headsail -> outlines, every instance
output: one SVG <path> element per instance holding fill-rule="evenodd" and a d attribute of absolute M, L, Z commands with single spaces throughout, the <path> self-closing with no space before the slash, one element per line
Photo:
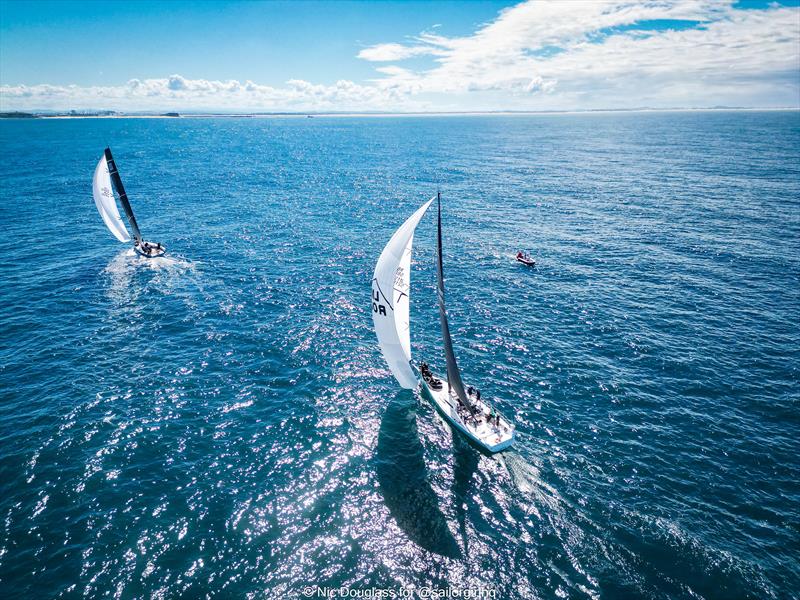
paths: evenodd
<path fill-rule="evenodd" d="M 129 234 L 119 213 L 113 193 L 107 161 L 105 155 L 100 160 L 94 173 L 93 180 L 93 196 L 97 209 L 106 225 L 113 235 L 121 242 L 127 242 L 131 239 Z"/>
<path fill-rule="evenodd" d="M 434 199 L 430 199 L 402 224 L 386 245 L 377 262 L 372 283 L 372 298 L 373 320 L 375 329 L 383 355 L 393 374 L 403 388 L 413 389 L 417 386 L 417 380 L 410 364 L 411 357 L 409 312 L 410 266 L 414 232 L 419 222 Z"/>
<path fill-rule="evenodd" d="M 130 224 L 133 230 L 135 239 L 141 244 L 142 240 L 141 234 L 119 174 L 109 147 L 104 150 L 104 157 L 108 165 L 108 171 Z"/>
<path fill-rule="evenodd" d="M 472 407 L 465 393 L 462 380 L 453 349 L 445 305 L 445 296 L 442 257 L 441 201 L 439 192 L 437 194 L 438 215 L 437 226 L 437 292 L 441 326 L 446 360 L 448 382 L 450 389 L 454 390 L 461 401 L 472 410 Z"/>

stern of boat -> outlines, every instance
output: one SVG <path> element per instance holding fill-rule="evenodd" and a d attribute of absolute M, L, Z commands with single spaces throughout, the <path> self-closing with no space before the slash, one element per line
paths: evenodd
<path fill-rule="evenodd" d="M 500 452 L 512 446 L 515 436 L 515 427 L 500 414 L 500 426 L 490 424 L 486 417 L 491 412 L 491 408 L 484 402 L 474 402 L 480 413 L 476 419 L 477 424 L 467 424 L 463 422 L 456 407 L 457 400 L 451 395 L 447 382 L 433 373 L 434 377 L 443 383 L 442 390 L 433 390 L 419 372 L 415 369 L 423 391 L 433 403 L 438 412 L 442 415 L 449 424 L 461 432 L 471 443 L 490 453 Z"/>

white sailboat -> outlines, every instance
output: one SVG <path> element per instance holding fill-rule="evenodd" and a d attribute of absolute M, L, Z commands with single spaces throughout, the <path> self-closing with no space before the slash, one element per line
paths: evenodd
<path fill-rule="evenodd" d="M 441 325 L 447 369 L 446 381 L 433 374 L 424 362 L 416 369 L 411 360 L 409 306 L 411 256 L 415 229 L 435 198 L 422 205 L 395 233 L 386 245 L 377 262 L 372 283 L 373 320 L 381 351 L 391 371 L 402 387 L 412 389 L 420 385 L 435 407 L 450 424 L 474 443 L 489 452 L 498 452 L 507 448 L 513 443 L 515 431 L 514 426 L 485 401 L 480 398 L 480 393 L 470 387 L 465 390 L 453 350 L 444 300 L 444 283 L 442 261 L 441 211 L 440 194 L 437 194 L 438 215 L 437 238 L 437 291 Z"/>
<path fill-rule="evenodd" d="M 144 241 L 142 236 L 113 158 L 110 149 L 106 148 L 103 155 L 98 163 L 93 176 L 93 198 L 99 213 L 104 222 L 113 235 L 121 242 L 128 242 L 132 239 L 119 212 L 114 194 L 116 192 L 134 234 L 134 250 L 142 256 L 149 258 L 161 256 L 165 253 L 165 248 L 159 243 Z"/>

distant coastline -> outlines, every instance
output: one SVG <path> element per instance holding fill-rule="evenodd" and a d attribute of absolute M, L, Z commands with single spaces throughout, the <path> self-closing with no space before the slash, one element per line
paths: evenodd
<path fill-rule="evenodd" d="M 691 112 L 753 112 L 800 111 L 800 107 L 784 107 L 762 108 L 718 106 L 720 107 L 674 108 L 654 108 L 646 107 L 627 109 L 548 110 L 530 111 L 461 111 L 375 112 L 243 112 L 236 113 L 216 112 L 191 112 L 187 113 L 169 112 L 138 112 L 128 113 L 120 111 L 70 111 L 66 112 L 48 111 L 14 111 L 0 112 L 0 119 L 164 119 L 187 118 L 314 118 L 318 117 L 333 118 L 429 117 L 468 116 L 516 116 L 539 115 L 580 114 Z"/>
<path fill-rule="evenodd" d="M 18 111 L 13 111 L 11 112 L 6 112 L 0 113 L 0 118 L 9 119 L 25 119 L 38 118 L 37 114 Z"/>

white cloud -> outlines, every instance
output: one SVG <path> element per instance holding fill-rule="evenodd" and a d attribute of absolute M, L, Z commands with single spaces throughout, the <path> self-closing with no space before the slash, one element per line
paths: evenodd
<path fill-rule="evenodd" d="M 773 6 L 755 11 L 735 8 L 732 0 L 650 0 L 558 1 L 532 0 L 501 11 L 496 19 L 466 36 L 446 37 L 436 27 L 403 43 L 389 42 L 367 47 L 358 52 L 358 58 L 376 63 L 375 78 L 362 84 L 344 80 L 326 86 L 294 78 L 279 87 L 236 81 L 189 80 L 177 74 L 163 79 L 133 79 L 124 85 L 101 87 L 0 85 L 0 106 L 3 110 L 22 109 L 108 108 L 127 110 L 255 110 L 268 111 L 381 110 L 568 109 L 729 105 L 748 106 L 800 106 L 800 8 Z M 656 20 L 682 21 L 683 27 L 655 29 L 647 23 Z M 427 68 L 412 68 L 403 62 L 416 57 L 427 57 Z"/>
<path fill-rule="evenodd" d="M 108 109 L 133 111 L 192 110 L 305 111 L 376 110 L 398 110 L 408 102 L 408 98 L 401 98 L 395 91 L 396 86 L 359 85 L 351 81 L 341 80 L 332 85 L 320 85 L 297 79 L 289 80 L 284 87 L 277 88 L 248 81 L 242 83 L 236 80 L 218 81 L 199 79 L 188 79 L 176 74 L 167 78 L 155 79 L 133 79 L 121 86 L 93 86 L 89 87 L 40 85 L 0 85 L 0 110 L 71 109 Z"/>
<path fill-rule="evenodd" d="M 416 56 L 438 54 L 442 54 L 442 51 L 437 49 L 431 45 L 424 45 L 406 46 L 396 43 L 388 43 L 371 46 L 362 50 L 358 53 L 357 57 L 368 61 L 383 62 L 402 60 Z"/>
<path fill-rule="evenodd" d="M 584 108 L 729 104 L 771 106 L 800 105 L 800 9 L 773 6 L 763 10 L 743 10 L 734 8 L 731 1 L 708 0 L 578 1 L 550 1 L 533 0 L 502 11 L 497 19 L 465 37 L 449 37 L 428 33 L 420 34 L 408 47 L 417 55 L 428 54 L 435 57 L 432 69 L 413 71 L 392 65 L 377 69 L 383 76 L 375 84 L 453 97 L 478 96 L 483 92 L 506 92 L 487 95 L 485 102 L 502 103 L 501 108 Z M 361 54 L 394 55 L 399 63 L 404 51 L 396 44 L 383 44 L 363 50 Z M 656 20 L 684 21 L 686 28 L 662 29 L 645 28 L 646 22 Z M 483 108 L 498 108 L 481 104 L 476 97 L 470 103 Z M 391 52 L 378 51 L 390 46 Z"/>

